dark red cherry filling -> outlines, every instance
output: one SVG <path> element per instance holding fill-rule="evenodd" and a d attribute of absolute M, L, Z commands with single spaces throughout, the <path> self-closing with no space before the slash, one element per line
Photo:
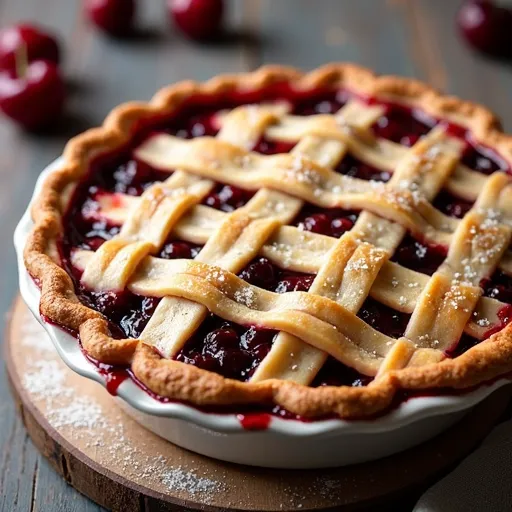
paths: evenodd
<path fill-rule="evenodd" d="M 256 152 L 263 154 L 270 155 L 282 153 L 287 153 L 291 151 L 295 145 L 294 143 L 285 142 L 279 141 L 272 141 L 264 137 L 262 137 L 258 142 L 253 149 Z"/>
<path fill-rule="evenodd" d="M 125 161 L 122 159 L 105 157 L 104 159 L 99 159 L 92 167 L 98 167 L 98 171 L 93 169 L 94 182 L 89 193 L 93 195 L 100 190 L 106 192 L 116 192 L 135 196 L 139 196 L 150 186 L 159 181 L 163 181 L 169 177 L 170 173 L 155 169 L 143 162 L 133 159 L 129 159 Z"/>
<path fill-rule="evenodd" d="M 159 258 L 166 259 L 194 259 L 199 253 L 202 247 L 188 242 L 175 240 L 174 241 L 170 241 L 165 244 L 158 255 Z"/>
<path fill-rule="evenodd" d="M 497 270 L 490 279 L 486 280 L 481 284 L 484 290 L 484 295 L 498 300 L 507 304 L 512 304 L 512 277 L 506 274 L 502 270 Z"/>
<path fill-rule="evenodd" d="M 326 386 L 339 386 L 344 385 L 354 387 L 359 387 L 368 385 L 374 378 L 360 374 L 355 370 L 343 364 L 330 356 L 315 378 L 312 384 L 313 387 Z"/>
<path fill-rule="evenodd" d="M 242 189 L 235 186 L 222 184 L 218 183 L 215 187 L 203 201 L 203 204 L 225 212 L 231 212 L 245 205 L 253 196 L 255 192 Z"/>
<path fill-rule="evenodd" d="M 387 104 L 386 113 L 378 119 L 373 128 L 375 135 L 409 147 L 415 144 L 421 136 L 427 134 L 432 128 L 435 123 L 435 121 L 418 111 L 404 106 Z"/>
<path fill-rule="evenodd" d="M 447 250 L 443 246 L 420 242 L 409 235 L 406 236 L 393 255 L 392 261 L 396 262 L 405 267 L 425 274 L 432 275 L 444 260 L 447 254 Z"/>
<path fill-rule="evenodd" d="M 398 312 L 368 297 L 359 311 L 357 316 L 363 320 L 369 325 L 375 329 L 393 338 L 400 338 L 405 332 L 410 316 L 409 314 Z"/>
<path fill-rule="evenodd" d="M 314 275 L 284 270 L 276 266 L 266 258 L 260 257 L 251 262 L 248 266 L 239 273 L 239 277 L 245 281 L 257 287 L 278 293 L 284 293 L 294 291 L 308 291 L 314 279 Z"/>
<path fill-rule="evenodd" d="M 443 213 L 449 216 L 459 218 L 463 218 L 468 211 L 473 207 L 473 203 L 464 199 L 458 197 L 443 189 L 436 197 L 433 203 L 434 206 Z"/>
<path fill-rule="evenodd" d="M 139 196 L 152 184 L 166 179 L 172 174 L 158 170 L 134 158 L 132 150 L 151 134 L 162 131 L 186 139 L 201 136 L 215 136 L 219 131 L 218 112 L 241 104 L 287 100 L 294 115 L 333 114 L 344 105 L 351 95 L 345 91 L 319 90 L 315 91 L 293 90 L 282 84 L 274 84 L 261 91 L 222 92 L 215 96 L 198 96 L 183 104 L 170 116 L 142 122 L 137 128 L 130 145 L 116 152 L 99 156 L 90 167 L 90 171 L 75 193 L 71 207 L 64 218 L 65 234 L 60 244 L 63 262 L 75 281 L 77 293 L 81 301 L 104 314 L 109 320 L 113 337 L 139 337 L 161 299 L 134 295 L 128 291 L 100 293 L 84 289 L 80 283 L 80 271 L 70 265 L 70 253 L 77 248 L 95 250 L 118 233 L 120 228 L 101 219 L 98 200 L 102 193 L 118 193 Z M 178 355 L 177 360 L 239 380 L 247 380 L 271 349 L 276 332 L 254 326 L 242 326 L 210 314 Z M 375 135 L 411 147 L 438 122 L 420 112 L 403 106 L 386 104 L 386 113 L 374 124 Z M 238 274 L 242 279 L 263 289 L 279 293 L 309 290 L 315 276 L 281 269 L 264 257 L 256 257 Z M 359 213 L 340 209 L 324 209 L 311 205 L 305 205 L 292 223 L 304 230 L 338 238 L 354 226 Z M 394 255 L 394 261 L 420 272 L 432 274 L 447 255 L 444 248 L 427 244 L 407 236 Z M 368 298 L 357 315 L 374 328 L 394 338 L 399 338 L 404 332 L 409 318 Z M 449 124 L 450 133 L 467 141 L 462 163 L 477 171 L 488 175 L 499 168 L 508 169 L 493 152 L 474 143 L 465 129 Z M 218 210 L 230 212 L 244 206 L 256 192 L 218 182 L 202 203 Z M 371 380 L 330 357 L 312 385 L 367 385 Z M 341 174 L 367 180 L 389 181 L 391 173 L 377 169 L 347 154 L 335 170 Z M 166 259 L 194 259 L 202 248 L 198 245 L 170 238 L 156 256 Z M 435 206 L 448 215 L 460 218 L 472 207 L 470 203 L 443 191 L 435 199 Z M 512 287 L 507 276 L 498 272 L 484 285 L 486 295 L 512 303 Z M 294 147 L 293 143 L 269 140 L 263 136 L 252 150 L 268 155 L 288 152 Z M 458 355 L 477 342 L 464 336 L 451 355 Z M 275 410 L 275 414 L 286 415 L 282 410 Z"/>
<path fill-rule="evenodd" d="M 365 180 L 370 180 L 386 182 L 390 179 L 391 175 L 389 172 L 377 169 L 369 165 L 362 162 L 356 158 L 350 155 L 346 155 L 335 170 L 341 174 Z"/>
<path fill-rule="evenodd" d="M 238 380 L 247 380 L 270 350 L 274 338 L 277 332 L 269 329 L 261 329 L 253 326 L 245 327 L 224 320 L 214 315 L 209 315 L 198 330 L 189 340 L 181 352 L 177 355 L 176 360 Z"/>
<path fill-rule="evenodd" d="M 481 147 L 477 149 L 473 145 L 468 144 L 462 156 L 461 161 L 462 163 L 471 169 L 487 175 L 489 175 L 497 171 L 502 169 L 506 170 L 506 164 L 500 161 L 497 156 L 491 151 Z"/>
<path fill-rule="evenodd" d="M 302 208 L 293 224 L 305 231 L 308 231 L 336 238 L 340 238 L 346 232 L 352 229 L 356 221 L 358 216 L 357 212 L 350 211 L 337 208 L 331 209 L 324 209 L 308 204 Z"/>
<path fill-rule="evenodd" d="M 151 297 L 145 297 L 134 294 L 126 290 L 119 292 L 95 292 L 78 285 L 76 292 L 80 301 L 95 310 L 103 314 L 109 322 L 109 328 L 113 337 L 117 339 L 121 339 L 127 337 L 135 338 L 139 337 L 155 310 L 160 300 L 159 298 Z"/>
<path fill-rule="evenodd" d="M 379 118 L 373 127 L 375 135 L 409 147 L 413 146 L 422 136 L 427 134 L 439 121 L 416 109 L 400 105 L 388 104 L 385 115 Z M 491 174 L 498 170 L 504 170 L 510 172 L 508 165 L 493 151 L 475 143 L 467 129 L 452 123 L 443 122 L 451 136 L 464 139 L 466 146 L 461 159 L 461 163 L 474 170 L 486 174 Z"/>
<path fill-rule="evenodd" d="M 293 115 L 307 116 L 321 114 L 333 114 L 340 110 L 348 100 L 348 94 L 344 91 L 333 91 L 329 92 L 319 91 L 318 92 L 294 102 L 292 112 Z"/>

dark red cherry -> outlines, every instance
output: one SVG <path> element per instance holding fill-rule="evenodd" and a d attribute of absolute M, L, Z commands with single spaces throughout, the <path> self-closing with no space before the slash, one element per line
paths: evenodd
<path fill-rule="evenodd" d="M 457 17 L 457 22 L 459 29 L 464 37 L 472 46 L 481 51 L 492 55 L 503 56 L 512 56 L 512 11 L 503 7 L 499 7 L 489 0 L 468 0 L 463 5 L 459 11 Z"/>
<path fill-rule="evenodd" d="M 131 337 L 139 337 L 155 310 L 158 304 L 160 299 L 153 297 L 144 297 L 140 306 L 132 310 L 121 318 L 120 323 L 122 331 Z"/>
<path fill-rule="evenodd" d="M 177 241 L 173 241 L 165 245 L 159 255 L 160 258 L 167 259 L 193 259 L 198 253 L 198 249 L 191 245 L 186 242 Z"/>
<path fill-rule="evenodd" d="M 512 294 L 503 284 L 498 284 L 488 290 L 488 294 L 491 298 L 495 298 L 502 301 L 508 302 L 512 302 Z"/>
<path fill-rule="evenodd" d="M 223 203 L 228 204 L 235 209 L 243 205 L 244 199 L 244 192 L 240 189 L 234 186 L 226 185 L 219 191 L 218 195 L 220 199 Z"/>
<path fill-rule="evenodd" d="M 416 134 L 409 134 L 404 136 L 403 136 L 400 141 L 401 144 L 407 146 L 407 147 L 411 147 L 416 144 L 420 137 L 420 135 Z"/>
<path fill-rule="evenodd" d="M 268 290 L 273 284 L 275 280 L 275 272 L 274 267 L 268 259 L 264 258 L 260 258 L 247 266 L 239 275 L 241 279 L 251 284 Z"/>
<path fill-rule="evenodd" d="M 44 60 L 51 61 L 58 65 L 60 58 L 59 46 L 55 37 L 47 33 L 43 30 L 35 26 L 27 24 L 21 24 L 9 27 L 0 31 L 0 67 L 4 69 L 13 69 L 16 65 L 16 55 L 26 51 L 26 58 L 28 62 L 36 60 Z"/>
<path fill-rule="evenodd" d="M 338 238 L 342 236 L 346 232 L 353 228 L 354 223 L 350 219 L 341 217 L 343 218 L 336 218 L 331 221 L 331 225 L 330 234 L 334 237 Z"/>
<path fill-rule="evenodd" d="M 224 7 L 223 0 L 168 0 L 168 8 L 175 25 L 179 27 L 183 33 L 192 39 L 199 40 L 203 40 L 212 39 L 220 33 L 222 23 Z"/>
<path fill-rule="evenodd" d="M 221 350 L 229 349 L 230 350 L 239 347 L 239 340 L 238 335 L 235 330 L 229 327 L 221 327 L 207 334 L 204 341 L 203 350 L 203 354 L 208 354 L 214 356 Z"/>
<path fill-rule="evenodd" d="M 133 32 L 134 19 L 136 8 L 135 0 L 84 0 L 84 9 L 87 16 L 95 25 L 105 32 L 113 36 L 118 37 L 126 36 Z"/>
<path fill-rule="evenodd" d="M 212 208 L 220 210 L 222 206 L 222 202 L 218 194 L 212 193 L 211 194 L 207 196 L 204 202 L 206 205 L 211 207 Z"/>
<path fill-rule="evenodd" d="M 29 130 L 38 130 L 54 124 L 59 118 L 63 108 L 65 97 L 65 90 L 63 81 L 55 63 L 48 61 L 38 60 L 30 63 L 23 70 L 7 69 L 0 73 L 0 108 L 3 113 L 24 127 Z"/>
<path fill-rule="evenodd" d="M 98 237 L 93 237 L 88 239 L 87 242 L 87 249 L 89 249 L 93 251 L 95 251 L 101 247 L 106 240 L 104 238 L 100 237 L 96 236 Z"/>
<path fill-rule="evenodd" d="M 94 298 L 94 305 L 96 310 L 108 317 L 110 317 L 114 314 L 128 305 L 129 297 L 127 293 L 119 292 L 109 291 L 107 292 L 91 292 L 91 294 Z"/>
<path fill-rule="evenodd" d="M 477 149 L 470 145 L 468 145 L 465 150 L 462 156 L 462 163 L 467 166 L 474 170 L 482 173 L 488 175 L 500 169 L 500 164 L 496 160 L 489 156 L 487 156 Z"/>
<path fill-rule="evenodd" d="M 202 353 L 205 358 L 213 358 L 227 376 L 237 376 L 242 374 L 246 368 L 250 366 L 251 359 L 248 353 L 240 351 L 239 338 L 235 330 L 229 327 L 222 327 L 207 334 L 205 338 Z"/>
<path fill-rule="evenodd" d="M 294 291 L 308 291 L 312 284 L 315 276 L 309 275 L 302 275 L 300 276 L 292 276 L 286 277 L 280 280 L 277 284 L 276 289 L 275 288 L 276 293 L 284 293 Z"/>
<path fill-rule="evenodd" d="M 405 267 L 427 274 L 432 275 L 444 260 L 446 256 L 446 249 L 440 245 L 428 244 L 424 244 L 416 240 L 412 236 L 407 235 L 395 252 L 392 259 Z"/>
<path fill-rule="evenodd" d="M 321 234 L 329 234 L 331 227 L 331 222 L 329 218 L 325 213 L 319 213 L 306 217 L 300 225 L 305 231 L 309 231 Z"/>
<path fill-rule="evenodd" d="M 453 217 L 459 218 L 463 218 L 467 212 L 471 209 L 472 205 L 469 203 L 463 201 L 459 202 L 454 201 L 446 206 L 446 213 Z"/>
<path fill-rule="evenodd" d="M 391 117 L 386 115 L 381 117 L 377 121 L 376 126 L 376 130 L 379 136 L 386 139 L 393 141 L 397 139 L 397 135 L 401 130 L 399 123 L 395 122 Z"/>
<path fill-rule="evenodd" d="M 512 278 L 500 271 L 496 271 L 492 277 L 492 278 L 483 283 L 484 293 L 487 296 L 499 300 L 508 304 L 512 304 Z"/>
<path fill-rule="evenodd" d="M 216 188 L 205 198 L 204 202 L 207 206 L 227 212 L 230 212 L 243 206 L 252 197 L 253 192 L 241 189 L 237 187 L 229 185 L 222 185 Z"/>

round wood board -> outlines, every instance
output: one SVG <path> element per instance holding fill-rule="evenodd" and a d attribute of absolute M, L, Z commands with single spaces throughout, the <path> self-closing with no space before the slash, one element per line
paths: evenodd
<path fill-rule="evenodd" d="M 181 449 L 149 432 L 121 411 L 115 400 L 99 385 L 74 373 L 60 359 L 44 330 L 32 316 L 19 297 L 13 306 L 7 332 L 5 357 L 13 392 L 28 432 L 34 443 L 69 484 L 106 508 L 126 512 L 146 512 L 175 510 L 240 511 L 354 510 L 374 504 L 381 504 L 412 490 L 419 490 L 468 454 L 488 432 L 503 413 L 510 400 L 509 389 L 499 391 L 476 408 L 458 424 L 435 439 L 409 451 L 375 462 L 337 469 L 297 471 L 259 469 L 219 462 Z"/>

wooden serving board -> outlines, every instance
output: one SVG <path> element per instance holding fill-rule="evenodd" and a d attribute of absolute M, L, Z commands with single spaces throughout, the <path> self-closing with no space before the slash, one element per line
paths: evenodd
<path fill-rule="evenodd" d="M 510 400 L 510 390 L 501 390 L 481 404 L 456 426 L 424 445 L 376 462 L 337 469 L 299 471 L 258 469 L 219 462 L 181 449 L 147 431 L 119 409 L 115 400 L 101 386 L 72 372 L 60 359 L 45 332 L 32 316 L 19 297 L 14 303 L 7 332 L 5 357 L 13 392 L 28 432 L 34 443 L 69 484 L 106 508 L 126 512 L 152 512 L 193 510 L 216 511 L 264 511 L 355 510 L 377 503 L 381 506 L 391 498 L 419 491 L 471 451 L 488 432 L 503 413 Z"/>

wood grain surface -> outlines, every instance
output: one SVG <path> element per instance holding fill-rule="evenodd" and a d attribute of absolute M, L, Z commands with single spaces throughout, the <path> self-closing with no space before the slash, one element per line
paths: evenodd
<path fill-rule="evenodd" d="M 459 38 L 454 26 L 454 17 L 460 2 L 455 0 L 233 0 L 229 4 L 229 33 L 223 42 L 205 47 L 188 42 L 168 26 L 164 10 L 164 0 L 144 0 L 139 2 L 142 33 L 132 41 L 110 41 L 99 34 L 83 20 L 79 0 L 0 0 L 0 26 L 24 20 L 41 23 L 60 35 L 65 50 L 64 68 L 69 90 L 68 115 L 56 133 L 37 136 L 24 134 L 6 121 L 0 119 L 0 312 L 5 315 L 17 289 L 17 278 L 11 238 L 15 225 L 25 208 L 38 175 L 43 168 L 60 154 L 67 139 L 82 130 L 99 124 L 112 107 L 121 102 L 133 99 L 147 100 L 160 86 L 186 78 L 202 80 L 221 72 L 248 70 L 267 62 L 287 63 L 308 69 L 332 60 L 350 60 L 371 67 L 382 73 L 393 73 L 420 78 L 450 93 L 485 104 L 503 118 L 505 129 L 512 130 L 512 68 L 510 64 L 491 60 L 471 52 Z M 18 417 L 7 387 L 4 368 L 0 365 L 0 512 L 22 511 L 89 512 L 101 510 L 66 484 L 34 449 Z"/>

